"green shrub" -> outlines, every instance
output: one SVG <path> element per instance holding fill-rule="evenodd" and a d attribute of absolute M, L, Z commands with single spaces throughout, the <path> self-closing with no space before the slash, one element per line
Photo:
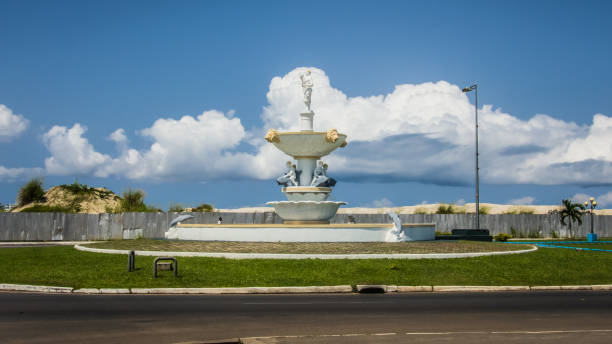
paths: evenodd
<path fill-rule="evenodd" d="M 44 193 L 43 184 L 43 178 L 34 178 L 29 181 L 20 188 L 18 192 L 17 199 L 18 206 L 23 206 L 30 203 L 37 202 L 44 202 L 46 201 Z"/>
<path fill-rule="evenodd" d="M 71 184 L 65 184 L 59 185 L 59 187 L 73 194 L 78 196 L 93 195 L 97 196 L 103 199 L 110 198 L 114 196 L 113 192 L 106 190 L 102 190 L 91 187 L 85 184 L 81 184 L 76 181 Z"/>
<path fill-rule="evenodd" d="M 120 212 L 137 212 L 142 211 L 147 207 L 144 203 L 144 199 L 146 195 L 143 190 L 128 189 L 122 192 L 122 198 L 119 203 Z"/>
<path fill-rule="evenodd" d="M 514 227 L 511 226 L 510 231 L 511 231 L 511 235 L 514 239 L 515 238 L 519 237 L 519 235 Z"/>
<path fill-rule="evenodd" d="M 494 236 L 494 240 L 497 242 L 504 242 L 508 241 L 508 239 L 512 238 L 512 236 L 508 234 L 504 233 L 501 233 Z"/>
<path fill-rule="evenodd" d="M 453 204 L 440 204 L 437 209 L 435 213 L 436 214 L 465 214 L 466 212 L 465 208 L 463 207 L 457 207 Z"/>
<path fill-rule="evenodd" d="M 419 207 L 414 210 L 414 214 L 430 214 L 430 213 L 427 209 L 423 207 Z"/>
<path fill-rule="evenodd" d="M 184 207 L 180 204 L 174 203 L 170 203 L 168 210 L 168 212 L 182 212 L 184 211 Z"/>
<path fill-rule="evenodd" d="M 502 214 L 533 214 L 535 213 L 535 209 L 534 208 L 526 207 L 519 207 L 513 206 L 515 207 L 511 207 Z"/>
<path fill-rule="evenodd" d="M 529 230 L 528 234 L 527 235 L 528 238 L 541 238 L 542 236 L 541 232 L 542 233 L 541 229 L 537 229 L 539 230 Z"/>
<path fill-rule="evenodd" d="M 479 206 L 479 214 L 485 214 L 483 215 L 489 214 L 491 208 L 488 206 Z"/>
<path fill-rule="evenodd" d="M 41 205 L 37 204 L 30 207 L 24 208 L 21 212 L 49 212 L 70 213 L 75 213 L 75 212 L 72 208 L 68 207 L 55 206 Z"/>
<path fill-rule="evenodd" d="M 552 238 L 559 238 L 559 234 L 557 230 L 553 230 L 551 234 Z"/>
<path fill-rule="evenodd" d="M 438 214 L 453 214 L 454 212 L 453 205 L 451 204 L 440 204 L 437 209 L 435 213 Z"/>
<path fill-rule="evenodd" d="M 214 206 L 210 204 L 203 203 L 198 206 L 193 208 L 192 211 L 195 212 L 210 212 L 214 211 Z"/>
<path fill-rule="evenodd" d="M 146 195 L 144 191 L 137 189 L 128 189 L 123 192 L 117 208 L 115 212 L 121 213 L 122 212 L 159 212 L 162 210 L 156 207 L 147 205 L 143 202 Z"/>
<path fill-rule="evenodd" d="M 438 236 L 448 235 L 452 235 L 453 234 L 449 232 L 445 232 L 435 231 L 435 235 Z"/>

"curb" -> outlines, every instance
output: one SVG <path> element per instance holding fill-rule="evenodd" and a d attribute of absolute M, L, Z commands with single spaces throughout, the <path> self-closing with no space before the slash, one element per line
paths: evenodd
<path fill-rule="evenodd" d="M 519 254 L 532 252 L 538 250 L 538 246 L 532 245 L 530 249 L 510 251 L 476 252 L 462 253 L 441 253 L 419 254 L 283 254 L 261 253 L 235 253 L 213 252 L 187 252 L 179 251 L 175 252 L 169 251 L 135 251 L 135 255 L 142 256 L 164 256 L 187 257 L 205 257 L 235 259 L 438 259 L 463 258 L 502 255 Z M 123 250 L 92 248 L 83 246 L 76 244 L 74 248 L 81 251 L 97 253 L 116 254 L 129 254 L 129 250 Z"/>
<path fill-rule="evenodd" d="M 72 293 L 74 288 L 68 287 L 46 286 L 27 285 L 11 284 L 0 284 L 0 291 L 23 291 L 28 292 L 51 293 Z"/>
<path fill-rule="evenodd" d="M 612 284 L 600 285 L 577 285 L 555 286 L 407 286 L 385 285 L 356 285 L 354 290 L 351 285 L 323 286 L 277 287 L 249 287 L 227 288 L 108 288 L 86 288 L 76 289 L 69 287 L 25 285 L 13 284 L 0 284 L 0 291 L 5 292 L 15 291 L 41 293 L 81 294 L 86 295 L 110 294 L 121 295 L 129 294 L 142 295 L 167 294 L 215 295 L 226 294 L 306 294 L 329 293 L 369 293 L 373 292 L 384 293 L 461 292 L 497 292 L 520 291 L 612 291 Z"/>

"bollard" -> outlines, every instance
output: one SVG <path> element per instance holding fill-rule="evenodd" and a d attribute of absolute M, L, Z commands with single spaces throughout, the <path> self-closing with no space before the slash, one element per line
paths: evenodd
<path fill-rule="evenodd" d="M 131 272 L 135 271 L 135 252 L 134 250 L 130 250 L 128 256 L 128 272 Z"/>

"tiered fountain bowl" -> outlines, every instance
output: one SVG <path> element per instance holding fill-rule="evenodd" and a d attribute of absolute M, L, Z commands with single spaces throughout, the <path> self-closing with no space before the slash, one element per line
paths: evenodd
<path fill-rule="evenodd" d="M 281 151 L 297 160 L 297 169 L 299 173 L 298 186 L 290 186 L 282 189 L 288 200 L 269 202 L 267 204 L 274 206 L 276 213 L 282 218 L 284 223 L 291 224 L 326 224 L 335 215 L 340 205 L 345 205 L 345 202 L 327 201 L 332 190 L 328 187 L 319 187 L 311 186 L 314 171 L 317 161 L 337 149 L 346 145 L 347 135 L 338 133 L 334 128 L 324 132 L 316 132 L 312 130 L 312 119 L 314 112 L 301 113 L 301 132 L 278 132 L 274 130 L 269 131 L 266 139 Z"/>

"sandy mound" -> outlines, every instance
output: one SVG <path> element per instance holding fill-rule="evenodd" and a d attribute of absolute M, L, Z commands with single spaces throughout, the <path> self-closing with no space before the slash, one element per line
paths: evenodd
<path fill-rule="evenodd" d="M 120 198 L 111 191 L 103 187 L 95 188 L 91 188 L 87 187 L 76 190 L 67 186 L 54 186 L 45 192 L 45 197 L 47 201 L 43 203 L 35 203 L 40 205 L 51 206 L 56 206 L 73 209 L 76 213 L 105 213 L 116 208 L 119 202 Z M 35 204 L 33 203 L 11 210 L 14 212 L 18 212 Z"/>
<path fill-rule="evenodd" d="M 510 205 L 487 203 L 480 203 L 481 213 L 492 214 L 519 214 L 523 213 L 530 214 L 547 214 L 552 211 L 558 210 L 562 208 L 560 205 Z M 400 214 L 413 214 L 417 213 L 428 214 L 436 213 L 438 207 L 443 204 L 438 203 L 434 204 L 425 204 L 410 206 L 389 207 L 379 208 L 353 207 L 341 207 L 337 214 L 370 214 L 385 213 L 388 209 Z M 246 207 L 248 208 L 228 209 L 217 209 L 214 211 L 225 212 L 270 212 L 275 210 L 271 207 Z M 475 213 L 475 203 L 468 203 L 463 205 L 453 205 L 453 208 L 459 213 Z M 594 214 L 603 215 L 612 215 L 612 209 L 597 209 Z"/>

